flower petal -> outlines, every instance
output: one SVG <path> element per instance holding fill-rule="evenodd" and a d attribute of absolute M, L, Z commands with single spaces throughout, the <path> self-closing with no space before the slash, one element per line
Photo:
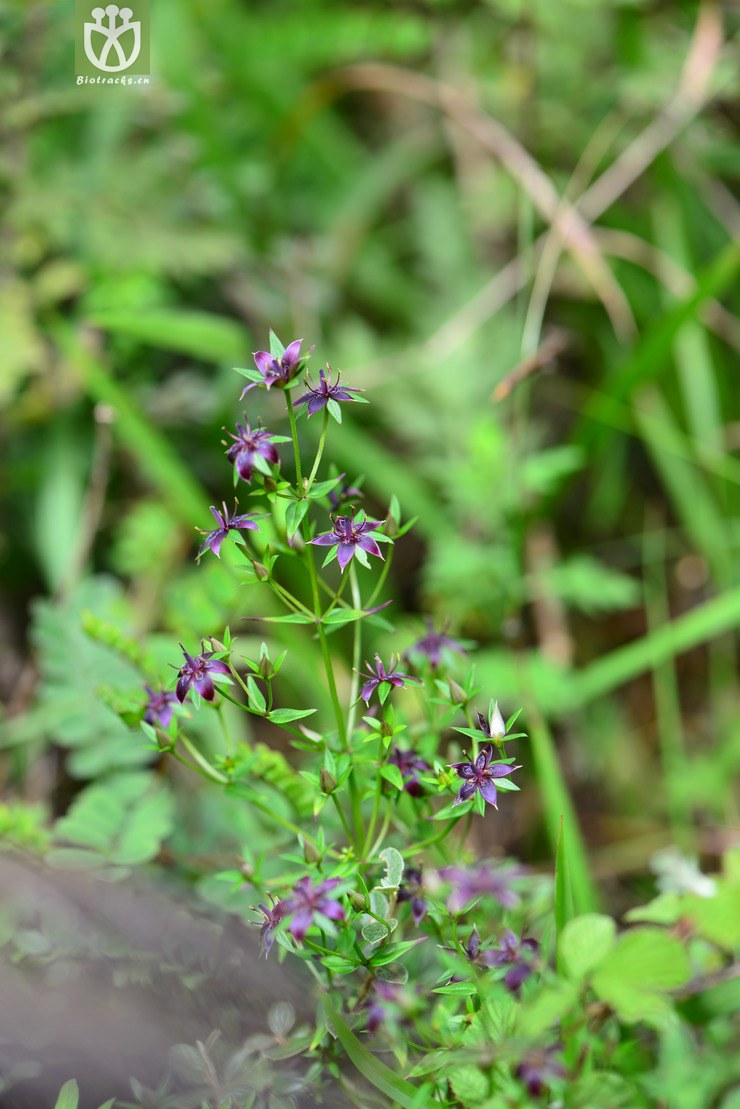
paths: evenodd
<path fill-rule="evenodd" d="M 256 367 L 263 376 L 267 373 L 270 368 L 273 361 L 272 355 L 268 352 L 264 351 L 254 352 L 253 357 Z M 253 388 L 252 384 L 246 388 Z"/>
<path fill-rule="evenodd" d="M 380 548 L 376 541 L 371 537 L 366 535 L 361 535 L 356 541 L 358 546 L 370 554 L 383 559 L 383 556 Z"/>
<path fill-rule="evenodd" d="M 200 673 L 194 678 L 192 683 L 201 697 L 210 702 L 214 700 L 215 694 L 215 689 L 213 681 L 208 672 Z"/>
<path fill-rule="evenodd" d="M 479 787 L 481 795 L 483 796 L 486 802 L 497 808 L 497 791 L 493 782 L 489 780 L 484 780 Z"/>
<path fill-rule="evenodd" d="M 333 532 L 328 532 L 314 538 L 308 542 L 311 544 L 321 546 L 333 546 L 337 544 L 338 540 L 337 535 Z"/>
<path fill-rule="evenodd" d="M 491 777 L 498 778 L 510 775 L 514 771 L 520 769 L 521 765 L 512 765 L 501 763 L 490 764 L 486 773 Z"/>
<path fill-rule="evenodd" d="M 303 339 L 299 339 L 291 342 L 285 350 L 281 360 L 283 364 L 292 366 L 294 364 L 300 359 L 300 352 Z"/>
<path fill-rule="evenodd" d="M 180 703 L 183 703 L 187 695 L 190 688 L 191 682 L 189 675 L 181 675 L 178 680 L 176 688 L 176 695 Z"/>
<path fill-rule="evenodd" d="M 338 544 L 337 551 L 337 560 L 342 571 L 343 572 L 355 553 L 355 543 L 342 542 Z"/>

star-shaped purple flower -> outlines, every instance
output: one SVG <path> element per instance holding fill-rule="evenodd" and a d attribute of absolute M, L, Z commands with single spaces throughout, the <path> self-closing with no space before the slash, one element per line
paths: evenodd
<path fill-rule="evenodd" d="M 463 783 L 455 799 L 455 805 L 469 800 L 479 791 L 485 801 L 497 809 L 497 790 L 495 784 L 495 779 L 507 776 L 522 766 L 500 762 L 493 762 L 493 749 L 490 743 L 484 746 L 474 761 L 465 761 L 450 765 L 456 772 L 459 778 L 463 779 Z"/>
<path fill-rule="evenodd" d="M 315 886 L 307 876 L 298 881 L 285 905 L 285 913 L 294 915 L 288 929 L 296 940 L 301 941 L 314 921 L 314 916 L 324 917 L 331 921 L 340 921 L 345 919 L 345 912 L 341 904 L 329 895 L 341 881 L 337 878 L 324 880 Z"/>
<path fill-rule="evenodd" d="M 228 448 L 226 452 L 228 460 L 232 462 L 239 477 L 247 483 L 251 482 L 255 467 L 262 470 L 261 460 L 272 465 L 277 464 L 279 460 L 277 449 L 270 432 L 263 428 L 259 427 L 253 430 L 248 423 L 244 425 L 237 423 L 236 428 L 236 434 L 228 433 L 234 441 Z"/>
<path fill-rule="evenodd" d="M 419 773 L 430 770 L 429 764 L 411 749 L 404 749 L 394 747 L 388 757 L 388 763 L 398 767 L 404 780 L 404 790 L 412 796 L 421 796 L 424 788 L 419 779 Z"/>
<path fill-rule="evenodd" d="M 508 865 L 504 866 L 482 862 L 473 867 L 448 866 L 439 871 L 440 876 L 453 887 L 448 902 L 448 908 L 451 913 L 457 914 L 461 912 L 475 899 L 482 896 L 491 896 L 503 907 L 507 909 L 515 908 L 520 902 L 520 897 L 510 886 L 510 882 L 524 873 L 523 869 L 517 865 Z"/>
<path fill-rule="evenodd" d="M 532 974 L 539 951 L 539 944 L 536 940 L 529 938 L 518 939 L 512 931 L 507 929 L 502 935 L 499 947 L 490 949 L 484 952 L 486 964 L 491 967 L 508 967 L 503 979 L 505 987 L 511 992 L 518 995 L 524 981 Z"/>
<path fill-rule="evenodd" d="M 427 620 L 427 633 L 413 644 L 405 653 L 406 658 L 421 658 L 426 660 L 433 669 L 437 669 L 441 666 L 445 652 L 455 652 L 463 655 L 467 653 L 463 644 L 448 635 L 443 631 L 438 633 L 433 630 L 433 624 L 431 620 Z"/>
<path fill-rule="evenodd" d="M 340 385 L 341 374 L 337 374 L 337 380 L 335 384 L 331 384 L 331 370 L 327 365 L 327 374 L 322 368 L 319 372 L 319 382 L 315 385 L 310 376 L 306 376 L 307 392 L 294 402 L 294 408 L 307 403 L 307 413 L 309 417 L 324 408 L 330 401 L 339 402 L 353 401 L 357 399 L 350 394 L 361 392 L 361 390 Z"/>
<path fill-rule="evenodd" d="M 367 662 L 368 671 L 360 674 L 367 679 L 360 690 L 360 697 L 368 704 L 373 692 L 386 682 L 389 688 L 379 692 L 379 699 L 383 704 L 391 687 L 403 687 L 407 681 L 419 684 L 418 680 L 405 673 L 396 670 L 396 666 L 399 660 L 396 656 L 391 656 L 389 670 L 386 670 L 378 654 L 376 654 L 374 667 Z"/>
<path fill-rule="evenodd" d="M 145 689 L 148 695 L 143 720 L 153 726 L 158 725 L 164 729 L 168 728 L 173 716 L 174 707 L 178 702 L 174 692 L 162 690 L 156 693 L 150 686 L 145 685 Z"/>
<path fill-rule="evenodd" d="M 185 658 L 185 662 L 179 671 L 176 689 L 177 700 L 183 703 L 190 689 L 194 688 L 197 693 L 207 701 L 214 701 L 215 689 L 212 674 L 230 675 L 231 671 L 228 665 L 221 660 L 213 658 L 214 652 L 205 653 L 202 643 L 202 653 L 195 657 L 190 656 L 180 644 Z"/>
<path fill-rule="evenodd" d="M 356 521 L 355 516 L 340 516 L 332 518 L 333 530 L 315 537 L 309 543 L 320 546 L 336 547 L 336 558 L 343 573 L 350 560 L 357 554 L 358 549 L 381 559 L 383 556 L 378 543 L 371 533 L 381 526 L 384 521 L 372 520 Z"/>
<path fill-rule="evenodd" d="M 275 357 L 271 353 L 264 351 L 255 352 L 253 356 L 256 367 L 263 379 L 262 384 L 269 390 L 273 385 L 283 387 L 299 374 L 306 361 L 306 357 L 301 357 L 301 346 L 303 339 L 292 341 L 279 357 Z M 252 382 L 243 389 L 240 400 L 244 397 L 246 393 L 261 382 Z"/>
<path fill-rule="evenodd" d="M 253 519 L 254 514 L 247 514 L 230 516 L 224 501 L 223 504 L 223 513 L 211 505 L 210 510 L 219 526 L 209 534 L 198 528 L 206 537 L 196 557 L 198 559 L 209 549 L 218 557 L 220 557 L 220 547 L 231 530 L 259 530 Z"/>

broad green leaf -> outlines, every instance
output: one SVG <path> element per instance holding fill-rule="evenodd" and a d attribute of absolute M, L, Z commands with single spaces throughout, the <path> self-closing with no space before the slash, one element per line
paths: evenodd
<path fill-rule="evenodd" d="M 402 856 L 398 850 L 392 847 L 388 847 L 380 853 L 380 857 L 385 864 L 385 874 L 383 882 L 383 889 L 396 889 L 400 886 L 403 874 L 404 866 L 404 861 Z"/>
<path fill-rule="evenodd" d="M 613 918 L 600 914 L 591 913 L 579 916 L 567 922 L 559 935 L 558 944 L 559 964 L 570 978 L 579 980 L 585 977 L 596 968 L 612 948 L 616 937 L 616 926 Z"/>

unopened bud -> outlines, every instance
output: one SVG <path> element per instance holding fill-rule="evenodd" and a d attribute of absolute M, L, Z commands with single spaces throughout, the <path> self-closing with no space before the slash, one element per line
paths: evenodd
<path fill-rule="evenodd" d="M 209 642 L 214 652 L 223 652 L 227 651 L 226 645 L 219 640 L 212 636 L 209 638 Z"/>
<path fill-rule="evenodd" d="M 330 795 L 335 791 L 337 784 L 336 777 L 323 766 L 320 773 L 320 783 L 323 794 Z"/>
<path fill-rule="evenodd" d="M 303 842 L 303 852 L 304 860 L 309 864 L 319 863 L 321 861 L 322 857 L 312 842 L 305 840 Z"/>
<path fill-rule="evenodd" d="M 269 572 L 265 566 L 259 562 L 255 560 L 252 564 L 255 575 L 261 582 L 269 578 Z"/>
<path fill-rule="evenodd" d="M 278 487 L 273 477 L 267 475 L 263 475 L 264 488 L 266 492 L 271 493 L 275 492 Z"/>
<path fill-rule="evenodd" d="M 347 895 L 354 910 L 359 913 L 362 912 L 366 912 L 370 906 L 367 899 L 364 894 L 354 890 L 350 890 Z"/>
<path fill-rule="evenodd" d="M 271 679 L 274 676 L 275 672 L 274 666 L 268 656 L 264 655 L 260 657 L 259 668 L 259 673 L 261 677 L 267 681 Z"/>
<path fill-rule="evenodd" d="M 383 532 L 391 538 L 394 538 L 398 533 L 398 526 L 396 521 L 390 511 L 389 511 L 383 523 Z"/>
<path fill-rule="evenodd" d="M 255 874 L 254 867 L 248 862 L 242 861 L 239 867 L 239 870 L 243 878 L 247 881 L 251 881 Z"/>
<path fill-rule="evenodd" d="M 462 705 L 466 703 L 469 698 L 465 691 L 455 680 L 450 678 L 448 683 L 450 699 L 452 703 Z"/>

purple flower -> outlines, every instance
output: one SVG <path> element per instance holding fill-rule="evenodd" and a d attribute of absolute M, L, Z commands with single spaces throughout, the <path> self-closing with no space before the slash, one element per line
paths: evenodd
<path fill-rule="evenodd" d="M 307 402 L 307 412 L 309 417 L 324 408 L 330 401 L 339 402 L 344 402 L 356 400 L 351 394 L 361 392 L 362 390 L 340 386 L 340 374 L 337 375 L 337 382 L 332 385 L 331 380 L 331 370 L 327 365 L 328 375 L 322 368 L 319 372 L 319 382 L 316 386 L 307 374 L 306 381 L 309 390 L 294 402 L 294 408 Z"/>
<path fill-rule="evenodd" d="M 347 565 L 359 550 L 383 559 L 383 555 L 375 538 L 368 534 L 381 526 L 383 521 L 363 520 L 357 523 L 354 516 L 340 516 L 332 518 L 333 530 L 322 534 L 309 541 L 313 545 L 336 547 L 336 555 L 340 568 L 343 573 Z"/>
<path fill-rule="evenodd" d="M 421 895 L 423 891 L 422 871 L 417 868 L 407 868 L 405 872 L 405 880 L 400 888 L 397 899 L 399 903 L 410 902 L 413 920 L 417 927 L 420 924 L 427 912 L 428 906 L 426 901 Z"/>
<path fill-rule="evenodd" d="M 367 679 L 360 690 L 360 696 L 368 705 L 373 692 L 381 685 L 386 684 L 390 687 L 379 692 L 379 700 L 384 704 L 391 687 L 403 687 L 408 680 L 418 684 L 418 679 L 414 679 L 409 675 L 395 669 L 399 659 L 395 656 L 391 656 L 390 669 L 386 670 L 378 654 L 376 654 L 374 667 L 367 663 L 368 671 L 360 674 Z"/>
<path fill-rule="evenodd" d="M 274 933 L 287 914 L 285 901 L 276 900 L 270 908 L 261 903 L 257 907 L 265 918 L 260 927 L 260 939 L 261 949 L 267 959 L 274 941 Z"/>
<path fill-rule="evenodd" d="M 268 390 L 274 385 L 282 388 L 298 375 L 306 361 L 305 357 L 301 358 L 300 350 L 303 339 L 291 342 L 279 358 L 265 351 L 255 352 L 253 356 L 256 367 L 263 379 L 263 383 Z M 243 389 L 240 400 L 251 389 L 255 387 L 260 382 L 252 382 Z"/>
<path fill-rule="evenodd" d="M 337 878 L 324 880 L 314 887 L 309 877 L 304 877 L 297 882 L 290 897 L 285 904 L 285 912 L 294 915 L 288 929 L 296 940 L 302 941 L 308 929 L 314 921 L 315 914 L 333 921 L 345 920 L 345 911 L 336 899 L 327 896 L 341 881 Z"/>
<path fill-rule="evenodd" d="M 423 792 L 423 786 L 419 779 L 419 772 L 430 770 L 429 764 L 411 749 L 403 750 L 396 747 L 390 752 L 387 762 L 398 767 L 404 780 L 404 790 L 412 796 L 420 796 Z"/>
<path fill-rule="evenodd" d="M 343 473 L 339 475 L 339 483 L 328 493 L 328 497 L 332 510 L 336 511 L 342 503 L 365 496 L 359 488 L 345 484 L 343 480 L 347 474 Z"/>
<path fill-rule="evenodd" d="M 157 724 L 165 729 L 169 727 L 173 714 L 173 706 L 178 703 L 174 692 L 164 690 L 156 692 L 146 684 L 145 689 L 148 695 L 143 720 L 153 726 Z"/>
<path fill-rule="evenodd" d="M 510 929 L 503 932 L 498 948 L 493 948 L 484 952 L 485 963 L 491 967 L 508 967 L 503 979 L 505 987 L 511 992 L 518 995 L 524 981 L 533 973 L 535 961 L 539 951 L 539 945 L 536 940 L 529 938 L 518 939 Z"/>
<path fill-rule="evenodd" d="M 176 689 L 177 698 L 182 704 L 192 686 L 200 696 L 209 701 L 214 701 L 215 689 L 212 674 L 231 675 L 230 667 L 223 661 L 213 658 L 214 652 L 205 653 L 203 643 L 201 655 L 192 658 L 180 644 L 185 658 L 185 662 L 179 671 Z"/>
<path fill-rule="evenodd" d="M 267 464 L 277 464 L 279 460 L 277 449 L 272 439 L 272 434 L 262 427 L 253 430 L 248 423 L 244 425 L 237 423 L 236 428 L 237 434 L 227 433 L 235 441 L 228 448 L 226 454 L 229 461 L 233 463 L 239 477 L 247 483 L 251 482 L 255 467 L 262 469 L 261 459 Z"/>
<path fill-rule="evenodd" d="M 433 630 L 433 624 L 431 620 L 427 620 L 427 634 L 415 642 L 405 653 L 406 658 L 417 656 L 427 660 L 433 669 L 438 669 L 441 665 L 444 652 L 456 652 L 463 655 L 467 653 L 463 644 L 442 632 L 436 634 Z"/>
<path fill-rule="evenodd" d="M 552 1078 L 567 1078 L 567 1071 L 563 1064 L 553 1056 L 561 1050 L 559 1045 L 555 1044 L 545 1049 L 536 1049 L 529 1052 L 522 1058 L 515 1070 L 515 1074 L 525 1085 L 531 1097 L 540 1097 L 544 1094 Z"/>
<path fill-rule="evenodd" d="M 392 1003 L 397 1000 L 400 988 L 397 984 L 386 982 L 377 979 L 373 982 L 370 995 L 365 1003 L 367 1010 L 366 1028 L 373 1033 L 386 1021 L 388 1014 L 388 1003 Z"/>
<path fill-rule="evenodd" d="M 476 898 L 486 895 L 495 898 L 501 906 L 507 909 L 515 908 L 520 902 L 520 896 L 510 888 L 509 882 L 525 873 L 518 865 L 504 867 L 489 863 L 481 863 L 471 868 L 454 866 L 446 867 L 439 871 L 441 877 L 453 887 L 448 903 L 448 908 L 451 913 L 458 914 Z"/>
<path fill-rule="evenodd" d="M 470 800 L 478 790 L 487 803 L 497 808 L 497 790 L 495 784 L 495 779 L 507 776 L 522 766 L 499 762 L 493 762 L 493 749 L 490 743 L 484 746 L 474 761 L 465 761 L 450 765 L 456 771 L 459 778 L 463 779 L 463 783 L 455 799 L 454 805 Z"/>
<path fill-rule="evenodd" d="M 206 537 L 197 555 L 198 560 L 209 548 L 217 557 L 220 557 L 220 549 L 223 542 L 230 530 L 259 530 L 253 519 L 254 514 L 246 514 L 229 516 L 225 501 L 223 504 L 223 514 L 213 506 L 210 506 L 210 510 L 219 526 L 209 534 L 198 528 Z M 235 511 L 237 506 L 235 501 Z"/>

